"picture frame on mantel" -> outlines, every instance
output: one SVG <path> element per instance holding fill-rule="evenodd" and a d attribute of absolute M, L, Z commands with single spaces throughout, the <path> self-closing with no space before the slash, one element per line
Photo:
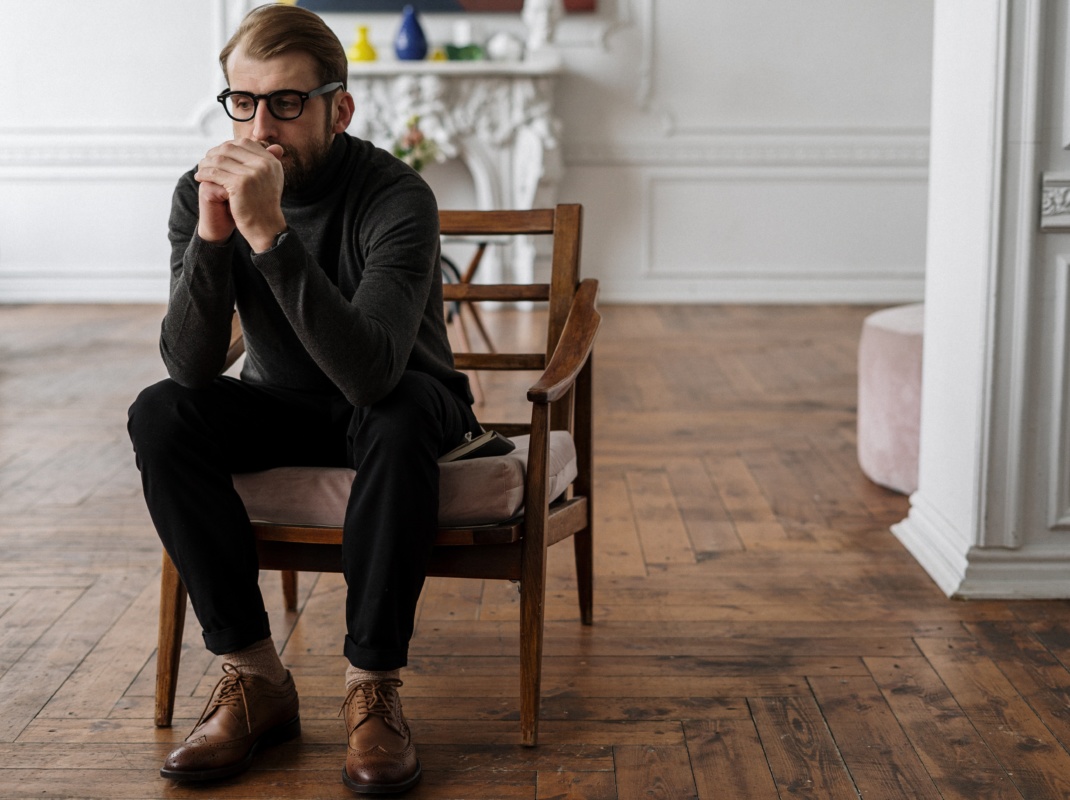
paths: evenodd
<path fill-rule="evenodd" d="M 493 13 L 497 12 L 518 13 L 522 11 L 524 0 L 297 0 L 297 5 L 318 13 L 352 12 L 373 13 L 400 13 L 406 5 L 413 5 L 419 13 Z M 597 0 L 564 0 L 564 6 L 567 13 L 595 12 Z"/>

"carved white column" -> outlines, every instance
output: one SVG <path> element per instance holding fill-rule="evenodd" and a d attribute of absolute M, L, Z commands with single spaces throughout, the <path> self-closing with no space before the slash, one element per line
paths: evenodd
<path fill-rule="evenodd" d="M 1065 6 L 1037 0 L 936 0 L 933 105 L 919 490 L 911 497 L 910 515 L 894 531 L 947 594 L 964 597 L 1070 597 L 1070 102 L 1050 75 L 1066 73 L 1070 22 Z"/>
<path fill-rule="evenodd" d="M 554 83 L 561 66 L 558 59 L 552 56 L 516 63 L 478 62 L 374 62 L 350 65 L 349 88 L 355 99 L 356 112 L 348 132 L 389 150 L 412 116 L 419 116 L 421 131 L 436 142 L 446 157 L 461 159 L 472 175 L 477 203 L 480 209 L 519 209 L 553 205 L 562 173 L 559 121 L 553 112 Z M 518 280 L 531 280 L 537 255 L 529 242 L 518 242 L 509 258 Z"/>

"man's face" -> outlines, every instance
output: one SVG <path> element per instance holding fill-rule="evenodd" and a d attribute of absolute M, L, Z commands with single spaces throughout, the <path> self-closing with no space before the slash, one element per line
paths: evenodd
<path fill-rule="evenodd" d="M 279 144 L 284 150 L 282 161 L 285 178 L 285 191 L 291 191 L 304 185 L 317 173 L 326 160 L 332 141 L 340 123 L 336 97 L 341 91 L 305 100 L 303 113 L 294 120 L 278 120 L 270 113 L 266 100 L 259 101 L 254 118 L 245 122 L 232 122 L 235 138 L 247 137 L 259 141 L 262 145 Z M 262 94 L 284 89 L 308 92 L 319 86 L 315 61 L 307 53 L 293 52 L 265 60 L 257 60 L 246 55 L 243 47 L 239 46 L 231 54 L 227 63 L 230 90 Z"/>

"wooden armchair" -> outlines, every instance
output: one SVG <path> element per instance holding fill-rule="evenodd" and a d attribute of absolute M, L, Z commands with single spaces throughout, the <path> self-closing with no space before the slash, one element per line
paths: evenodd
<path fill-rule="evenodd" d="M 581 622 L 588 625 L 592 622 L 592 496 L 591 353 L 601 317 L 596 309 L 597 281 L 579 279 L 582 208 L 577 205 L 560 205 L 553 209 L 522 211 L 441 211 L 440 218 L 442 235 L 553 236 L 551 283 L 526 285 L 446 284 L 444 289 L 446 301 L 542 301 L 548 304 L 546 351 L 534 353 L 455 353 L 458 369 L 542 371 L 525 395 L 530 406 L 530 421 L 481 421 L 486 427 L 520 439 L 526 437 L 527 460 L 516 468 L 523 507 L 511 518 L 489 524 L 443 525 L 437 537 L 429 575 L 519 581 L 521 591 L 520 638 L 520 723 L 522 744 L 536 744 L 539 712 L 547 547 L 571 536 L 574 542 Z M 341 513 L 336 520 L 304 522 L 273 518 L 285 514 L 251 511 L 262 569 L 281 570 L 287 607 L 296 610 L 297 571 L 337 572 L 341 570 Z M 163 556 L 156 694 L 156 726 L 168 727 L 172 719 L 186 605 L 186 591 L 167 553 Z M 238 318 L 228 364 L 243 352 Z M 563 451 L 574 452 L 572 472 L 558 470 Z M 449 467 L 468 464 L 486 468 L 491 458 L 443 465 L 443 481 Z M 275 471 L 252 475 L 252 482 Z M 249 509 L 252 501 L 239 489 Z"/>

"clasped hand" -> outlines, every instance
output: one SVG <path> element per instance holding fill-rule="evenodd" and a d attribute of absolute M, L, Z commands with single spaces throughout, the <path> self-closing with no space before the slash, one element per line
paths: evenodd
<path fill-rule="evenodd" d="M 199 183 L 199 215 L 198 232 L 201 238 L 211 243 L 223 243 L 237 229 L 249 243 L 255 253 L 270 249 L 277 233 L 287 226 L 281 208 L 281 199 L 284 182 L 283 168 L 280 160 L 284 149 L 278 144 L 264 145 L 254 139 L 242 138 L 226 142 L 210 150 L 200 162 L 194 177 Z"/>

